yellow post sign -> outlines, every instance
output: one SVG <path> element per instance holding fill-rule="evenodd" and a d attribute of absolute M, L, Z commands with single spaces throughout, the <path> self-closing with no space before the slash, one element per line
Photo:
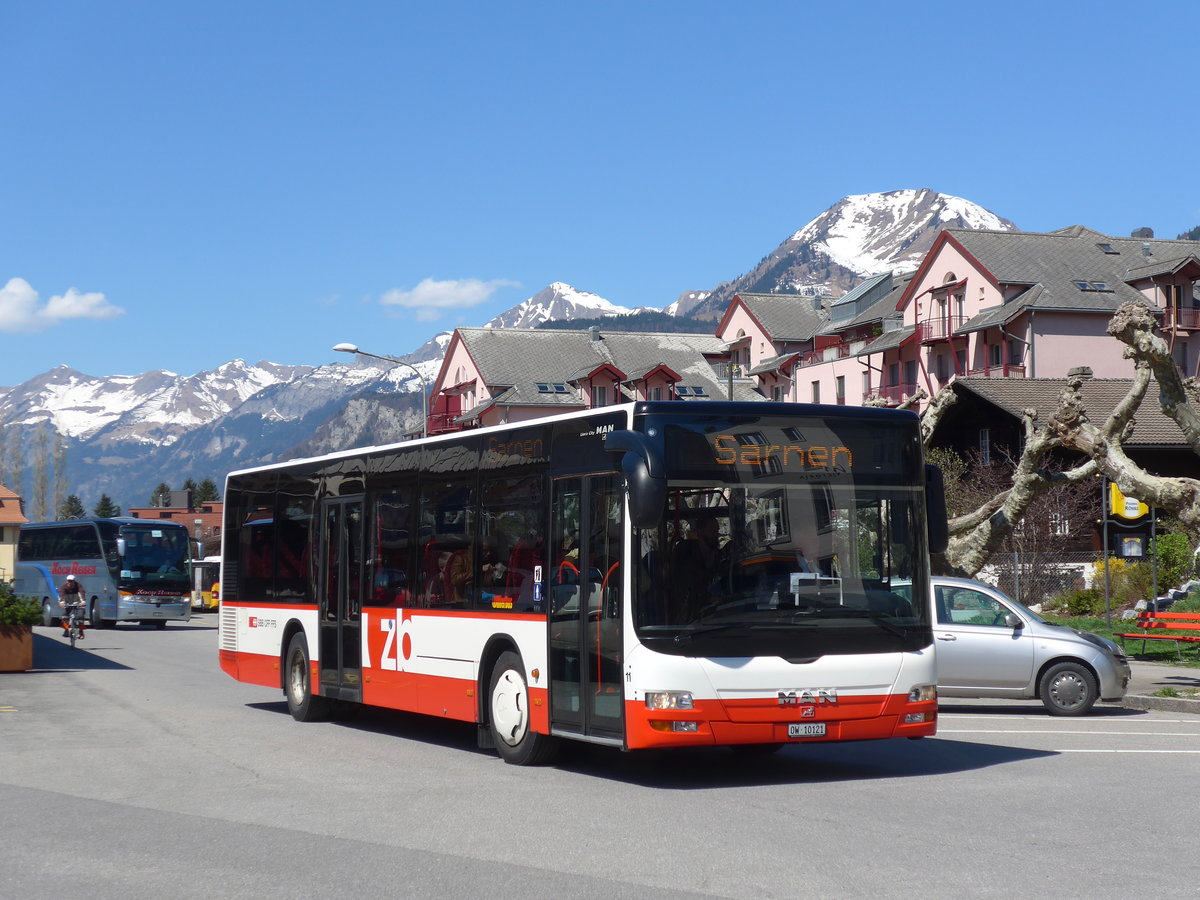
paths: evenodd
<path fill-rule="evenodd" d="M 1110 510 L 1113 515 L 1129 520 L 1139 519 L 1149 513 L 1149 506 L 1133 497 L 1128 497 L 1123 494 L 1115 483 L 1110 483 Z"/>

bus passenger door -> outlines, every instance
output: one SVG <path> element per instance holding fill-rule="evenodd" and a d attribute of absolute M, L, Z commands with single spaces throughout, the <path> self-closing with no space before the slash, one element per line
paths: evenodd
<path fill-rule="evenodd" d="M 555 481 L 552 541 L 547 580 L 550 595 L 549 614 L 551 727 L 559 732 L 616 738 L 623 734 L 622 633 L 621 629 L 624 531 L 622 486 L 616 475 L 599 475 Z"/>
<path fill-rule="evenodd" d="M 318 606 L 320 621 L 320 694 L 336 699 L 362 701 L 361 622 L 363 578 L 363 500 L 360 496 L 323 500 L 321 507 L 321 555 Z"/>

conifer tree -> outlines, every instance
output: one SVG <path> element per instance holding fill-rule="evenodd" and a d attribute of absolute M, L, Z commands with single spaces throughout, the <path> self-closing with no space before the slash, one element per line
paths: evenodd
<path fill-rule="evenodd" d="M 93 514 L 98 517 L 113 517 L 121 515 L 121 507 L 116 505 L 107 494 L 102 494 L 100 500 L 94 508 Z"/>
<path fill-rule="evenodd" d="M 61 503 L 57 509 L 57 518 L 62 519 L 83 518 L 87 516 L 86 511 L 80 499 L 77 495 L 71 494 Z"/>
<path fill-rule="evenodd" d="M 195 500 L 198 502 L 208 502 L 220 500 L 219 493 L 214 482 L 211 478 L 206 478 L 200 484 L 196 491 Z"/>

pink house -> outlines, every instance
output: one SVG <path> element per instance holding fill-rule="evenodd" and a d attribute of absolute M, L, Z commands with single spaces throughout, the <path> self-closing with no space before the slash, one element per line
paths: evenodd
<path fill-rule="evenodd" d="M 1133 372 L 1118 343 L 1105 332 L 1113 312 L 1126 301 L 1142 302 L 1156 311 L 1183 373 L 1196 375 L 1200 352 L 1200 242 L 1111 237 L 1075 225 L 1049 234 L 953 229 L 941 232 L 914 273 L 872 275 L 835 301 L 805 295 L 741 293 L 734 297 L 712 335 L 468 328 L 456 329 L 432 392 L 430 434 L 535 418 L 555 412 L 634 400 L 731 398 L 859 405 L 872 399 L 897 404 L 922 389 L 930 396 L 953 378 L 1061 378 L 1074 368 L 1088 366 L 1097 379 L 1128 378 Z"/>
<path fill-rule="evenodd" d="M 607 332 L 596 326 L 588 330 L 456 328 L 431 393 L 429 434 L 528 420 L 567 410 L 601 407 L 633 400 L 675 400 L 700 401 L 728 397 L 744 400 L 763 400 L 748 380 L 728 378 L 728 348 L 714 335 Z"/>
<path fill-rule="evenodd" d="M 1200 344 L 1200 299 L 1195 291 L 1200 274 L 1200 242 L 1114 238 L 1077 226 L 1046 234 L 955 229 L 941 232 L 913 275 L 871 277 L 831 304 L 829 324 L 790 368 L 760 374 L 760 390 L 776 392 L 785 376 L 792 382 L 782 392 L 801 400 L 857 404 L 875 396 L 898 403 L 921 387 L 930 395 L 955 376 L 1012 377 L 1062 377 L 1074 367 L 1089 366 L 1098 378 L 1128 378 L 1133 369 L 1105 328 L 1114 311 L 1126 301 L 1139 301 L 1156 310 L 1183 373 L 1195 375 Z M 721 335 L 732 340 L 729 329 L 745 327 L 738 318 L 727 314 Z"/>

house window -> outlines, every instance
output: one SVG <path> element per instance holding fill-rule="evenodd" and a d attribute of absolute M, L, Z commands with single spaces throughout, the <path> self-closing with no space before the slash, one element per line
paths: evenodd
<path fill-rule="evenodd" d="M 776 384 L 772 390 L 772 399 L 777 402 L 783 402 L 786 398 L 786 391 L 785 386 L 781 384 Z"/>
<path fill-rule="evenodd" d="M 606 406 L 608 403 L 608 397 L 607 386 L 601 385 L 592 386 L 592 406 L 597 408 Z"/>
<path fill-rule="evenodd" d="M 837 376 L 835 384 L 836 401 L 838 405 L 844 405 L 846 400 L 845 395 L 845 376 Z"/>
<path fill-rule="evenodd" d="M 909 360 L 904 363 L 904 384 L 915 385 L 918 380 L 918 362 L 915 360 Z"/>
<path fill-rule="evenodd" d="M 811 384 L 811 402 L 816 403 L 821 403 L 820 390 L 820 381 L 813 381 Z"/>
<path fill-rule="evenodd" d="M 1060 509 L 1052 509 L 1049 514 L 1048 526 L 1051 533 L 1057 536 L 1068 536 L 1071 532 L 1070 521 L 1067 515 Z"/>
<path fill-rule="evenodd" d="M 649 399 L 652 401 L 658 401 L 662 400 L 662 386 L 650 388 Z"/>
<path fill-rule="evenodd" d="M 899 371 L 899 363 L 893 363 L 888 365 L 888 384 L 894 386 L 900 384 Z"/>
<path fill-rule="evenodd" d="M 1009 342 L 1009 365 L 1021 365 L 1023 356 L 1023 345 L 1016 341 Z"/>
<path fill-rule="evenodd" d="M 935 370 L 937 377 L 940 381 L 946 381 L 949 377 L 949 357 L 944 354 L 939 354 L 936 358 Z"/>
<path fill-rule="evenodd" d="M 862 392 L 865 397 L 871 393 L 871 377 L 869 371 L 864 371 L 862 375 Z"/>
<path fill-rule="evenodd" d="M 988 346 L 989 364 L 992 367 L 1001 367 L 1003 358 L 1003 344 L 992 344 Z"/>
<path fill-rule="evenodd" d="M 979 442 L 980 462 L 983 464 L 990 464 L 991 460 L 990 435 L 990 428 L 985 427 L 979 429 Z"/>
<path fill-rule="evenodd" d="M 955 353 L 956 371 L 960 374 L 965 374 L 967 370 L 966 361 L 966 350 L 957 350 Z"/>

